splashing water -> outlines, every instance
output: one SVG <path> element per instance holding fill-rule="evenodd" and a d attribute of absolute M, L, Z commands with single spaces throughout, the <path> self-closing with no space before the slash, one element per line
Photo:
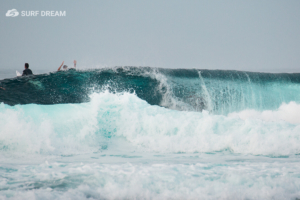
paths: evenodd
<path fill-rule="evenodd" d="M 0 90 L 0 177 L 0 199 L 200 199 L 300 199 L 300 156 L 300 97 L 300 74 L 271 74 L 229 71 L 156 69 L 151 68 L 124 67 L 98 70 L 59 72 L 34 76 L 8 79 L 0 81 L 5 90 Z"/>

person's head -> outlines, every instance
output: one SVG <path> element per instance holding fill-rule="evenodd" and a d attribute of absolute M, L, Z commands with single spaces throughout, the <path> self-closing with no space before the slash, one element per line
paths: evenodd
<path fill-rule="evenodd" d="M 28 69 L 29 68 L 29 64 L 27 63 L 25 63 L 25 68 Z"/>
<path fill-rule="evenodd" d="M 67 65 L 63 65 L 63 69 L 67 69 L 69 67 Z"/>

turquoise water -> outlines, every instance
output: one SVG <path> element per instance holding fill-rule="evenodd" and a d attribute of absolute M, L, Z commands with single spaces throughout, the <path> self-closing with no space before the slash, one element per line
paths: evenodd
<path fill-rule="evenodd" d="M 266 74 L 230 71 L 184 70 L 169 70 L 146 68 L 115 68 L 102 70 L 76 71 L 38 75 L 33 77 L 18 78 L 1 80 L 1 84 L 6 90 L 0 91 L 0 140 L 0 199 L 295 199 L 300 198 L 300 123 L 299 82 L 298 74 Z M 22 91 L 22 87 L 28 89 L 30 96 Z"/>

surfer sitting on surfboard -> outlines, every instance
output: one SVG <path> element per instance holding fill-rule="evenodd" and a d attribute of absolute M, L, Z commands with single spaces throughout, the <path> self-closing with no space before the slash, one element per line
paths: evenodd
<path fill-rule="evenodd" d="M 61 65 L 58 69 L 57 71 L 63 70 L 67 70 L 68 68 L 68 66 L 66 65 L 62 65 L 64 64 L 64 60 Z M 76 64 L 77 62 L 75 59 L 74 61 L 74 68 L 76 68 Z M 63 66 L 63 69 L 60 68 Z"/>
<path fill-rule="evenodd" d="M 25 70 L 23 70 L 23 72 L 22 76 L 31 75 L 33 74 L 31 70 L 29 68 L 29 64 L 27 63 L 26 62 L 24 68 L 25 66 Z"/>

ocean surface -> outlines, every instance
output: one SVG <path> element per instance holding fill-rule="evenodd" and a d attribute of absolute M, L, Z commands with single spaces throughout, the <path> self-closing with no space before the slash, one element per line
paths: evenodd
<path fill-rule="evenodd" d="M 2 75 L 0 83 L 0 199 L 155 199 L 300 199 L 300 73 L 280 74 L 217 70 L 185 69 L 165 69 L 145 67 L 115 67 L 111 68 L 84 70 L 71 70 L 40 74 L 32 76 L 4 78 L 12 75 Z"/>

